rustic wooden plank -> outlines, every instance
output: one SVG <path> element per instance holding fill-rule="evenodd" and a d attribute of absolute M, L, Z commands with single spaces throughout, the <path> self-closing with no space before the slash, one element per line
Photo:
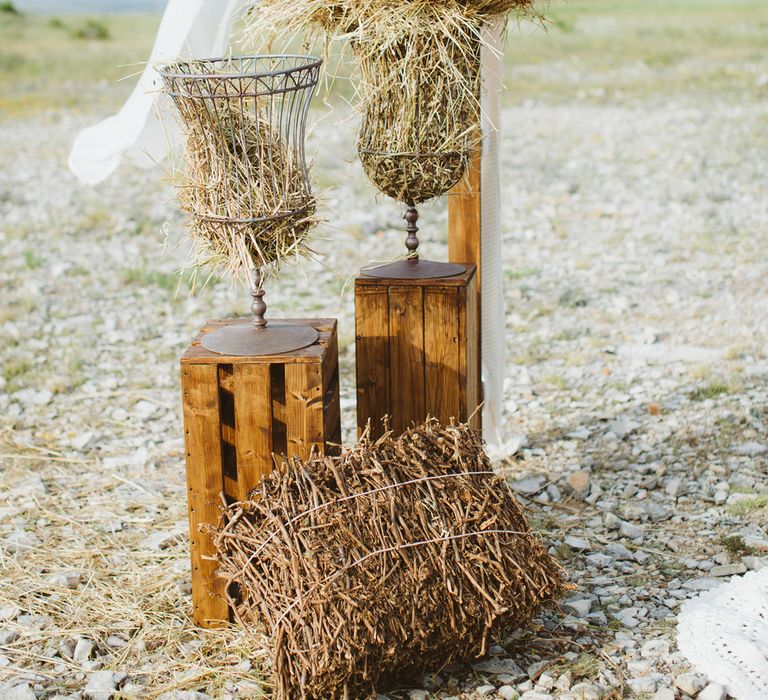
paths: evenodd
<path fill-rule="evenodd" d="M 478 287 L 477 293 L 480 294 L 481 232 L 481 150 L 478 146 L 473 154 L 469 168 L 460 182 L 448 193 L 448 261 L 460 263 L 471 263 L 477 265 Z"/>
<path fill-rule="evenodd" d="M 446 425 L 451 418 L 461 419 L 459 349 L 460 343 L 459 312 L 459 299 L 466 296 L 464 288 L 438 287 L 424 288 L 424 340 L 426 411 Z"/>
<path fill-rule="evenodd" d="M 234 366 L 235 428 L 235 441 L 237 460 L 238 499 L 246 500 L 249 492 L 258 485 L 262 477 L 270 473 L 272 469 L 272 402 L 270 368 L 269 364 L 240 364 Z"/>
<path fill-rule="evenodd" d="M 216 577 L 217 562 L 213 559 L 215 552 L 210 536 L 199 529 L 202 524 L 215 524 L 218 520 L 222 479 L 218 377 L 218 370 L 215 365 L 182 367 L 182 382 L 189 520 L 190 524 L 190 544 L 192 575 L 193 616 L 196 625 L 203 627 L 217 627 L 229 621 L 229 611 L 224 596 L 223 580 Z"/>
<path fill-rule="evenodd" d="M 377 437 L 383 433 L 381 419 L 391 413 L 390 394 L 389 315 L 389 301 L 387 287 L 380 283 L 374 286 L 359 283 L 362 278 L 358 278 L 355 289 L 356 365 L 358 434 L 362 433 L 370 418 L 372 427 L 372 436 Z"/>
<path fill-rule="evenodd" d="M 287 457 L 307 458 L 313 453 L 322 454 L 324 446 L 323 421 L 323 387 L 320 363 L 310 364 L 295 364 L 285 365 L 286 434 L 287 438 Z"/>
<path fill-rule="evenodd" d="M 414 422 L 422 421 L 426 416 L 424 362 L 424 309 L 422 288 L 408 285 L 393 285 L 388 288 L 389 301 L 390 371 L 390 398 L 392 409 L 392 428 L 397 434 L 401 433 Z"/>
<path fill-rule="evenodd" d="M 482 389 L 482 364 L 480 352 L 480 312 L 479 301 L 472 304 L 472 299 L 479 299 L 476 290 L 476 277 L 472 277 L 465 293 L 466 297 L 465 307 L 466 329 L 466 368 L 467 373 L 465 405 L 467 410 L 465 420 L 474 413 L 471 423 L 473 428 L 480 430 L 482 426 L 482 412 L 474 410 L 483 402 Z"/>

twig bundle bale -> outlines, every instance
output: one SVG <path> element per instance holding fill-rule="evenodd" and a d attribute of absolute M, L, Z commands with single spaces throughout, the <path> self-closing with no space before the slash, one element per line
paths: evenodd
<path fill-rule="evenodd" d="M 508 484 L 493 472 L 478 435 L 466 425 L 442 426 L 434 418 L 396 438 L 389 432 L 374 443 L 365 434 L 356 447 L 340 456 L 292 462 L 265 479 L 246 502 L 228 507 L 215 538 L 222 573 L 227 579 L 237 617 L 243 624 L 261 627 L 270 637 L 275 698 L 308 700 L 373 697 L 376 685 L 484 655 L 492 636 L 501 629 L 525 625 L 542 604 L 558 597 L 565 588 L 563 571 L 530 530 Z"/>
<path fill-rule="evenodd" d="M 260 0 L 248 28 L 253 33 L 290 33 L 301 28 L 318 29 L 351 42 L 358 63 L 355 79 L 362 119 L 357 148 L 367 175 L 383 193 L 409 204 L 418 204 L 448 191 L 462 177 L 470 161 L 471 152 L 480 140 L 480 54 L 485 26 L 513 12 L 519 17 L 539 17 L 534 0 L 338 0 Z"/>
<path fill-rule="evenodd" d="M 185 164 L 179 192 L 180 206 L 189 214 L 192 233 L 200 248 L 202 263 L 221 263 L 241 279 L 246 279 L 253 266 L 276 269 L 281 261 L 307 253 L 307 237 L 315 224 L 316 199 L 311 192 L 304 158 L 303 140 L 298 138 L 300 121 L 306 114 L 304 101 L 312 95 L 296 97 L 297 84 L 286 92 L 272 93 L 280 76 L 254 74 L 259 71 L 279 70 L 278 60 L 286 61 L 283 57 L 251 57 L 216 61 L 193 61 L 166 66 L 161 71 L 167 91 L 173 96 L 185 134 Z"/>

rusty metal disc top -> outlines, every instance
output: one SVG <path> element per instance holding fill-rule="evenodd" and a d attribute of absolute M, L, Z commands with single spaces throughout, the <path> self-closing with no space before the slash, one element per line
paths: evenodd
<path fill-rule="evenodd" d="M 420 279 L 453 277 L 465 273 L 465 267 L 458 264 L 417 259 L 405 259 L 377 266 L 373 266 L 361 269 L 361 274 L 367 277 L 371 277 L 395 279 Z"/>
<path fill-rule="evenodd" d="M 265 328 L 256 328 L 250 319 L 245 319 L 242 323 L 232 323 L 202 337 L 201 343 L 206 349 L 223 355 L 240 356 L 253 356 L 280 355 L 307 347 L 315 343 L 319 338 L 318 332 L 312 328 L 272 320 Z"/>

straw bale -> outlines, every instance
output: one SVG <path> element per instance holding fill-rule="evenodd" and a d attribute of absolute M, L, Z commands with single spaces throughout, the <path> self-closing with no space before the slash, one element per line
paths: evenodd
<path fill-rule="evenodd" d="M 375 688 L 397 677 L 402 678 L 485 655 L 492 637 L 502 630 L 525 625 L 542 605 L 557 598 L 565 588 L 563 571 L 533 535 L 507 481 L 494 473 L 477 434 L 467 425 L 442 426 L 432 419 L 396 438 L 389 432 L 374 443 L 365 434 L 356 447 L 340 456 L 291 461 L 264 480 L 247 501 L 228 506 L 215 537 L 221 568 L 238 620 L 250 629 L 268 632 L 276 698 L 308 700 L 373 697 Z"/>

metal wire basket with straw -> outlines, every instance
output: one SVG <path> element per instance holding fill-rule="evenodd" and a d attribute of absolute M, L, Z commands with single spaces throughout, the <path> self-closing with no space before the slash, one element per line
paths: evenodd
<path fill-rule="evenodd" d="M 305 138 L 308 107 L 317 83 L 322 60 L 308 55 L 257 55 L 178 62 L 158 68 L 166 92 L 174 100 L 185 136 L 185 165 L 179 192 L 179 204 L 189 215 L 192 234 L 198 245 L 201 263 L 219 264 L 253 288 L 253 326 L 228 326 L 206 337 L 204 343 L 209 349 L 226 354 L 273 354 L 307 346 L 317 339 L 310 328 L 266 323 L 263 278 L 276 272 L 284 260 L 308 254 L 307 238 L 315 223 L 316 201 L 311 189 L 305 153 Z"/>

